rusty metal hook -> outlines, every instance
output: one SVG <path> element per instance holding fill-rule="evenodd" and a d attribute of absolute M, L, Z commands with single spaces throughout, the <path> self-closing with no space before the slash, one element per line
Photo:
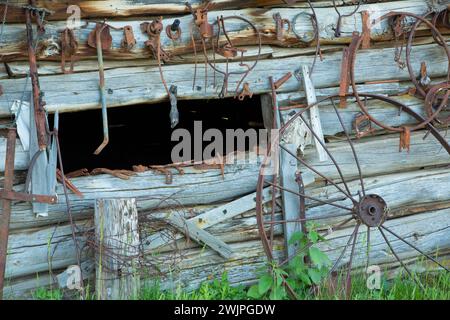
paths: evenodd
<path fill-rule="evenodd" d="M 109 29 L 109 25 L 105 24 L 97 24 L 95 28 L 89 36 L 88 45 L 97 49 L 97 53 L 99 72 L 99 89 L 101 101 L 102 109 L 103 137 L 103 141 L 100 145 L 94 152 L 95 155 L 99 155 L 109 142 L 109 138 L 108 119 L 106 99 L 105 88 L 104 64 L 103 57 L 103 49 L 110 49 L 112 42 L 112 40 Z M 95 45 L 93 39 L 95 36 Z"/>

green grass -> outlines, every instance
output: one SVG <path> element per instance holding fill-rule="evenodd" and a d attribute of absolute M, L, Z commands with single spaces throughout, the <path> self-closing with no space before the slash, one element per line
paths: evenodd
<path fill-rule="evenodd" d="M 418 284 L 408 277 L 404 278 L 398 277 L 389 281 L 383 279 L 380 290 L 369 290 L 366 286 L 366 279 L 362 276 L 355 276 L 352 280 L 352 293 L 351 300 L 450 300 L 450 273 L 446 272 L 437 273 L 419 277 L 426 290 L 422 290 Z M 161 290 L 159 283 L 143 288 L 139 298 L 141 300 L 243 300 L 250 299 L 247 295 L 248 288 L 241 286 L 230 286 L 226 272 L 221 279 L 205 282 L 196 290 L 188 292 L 179 287 L 172 290 Z M 33 298 L 39 300 L 62 300 L 64 296 L 62 290 L 39 288 L 33 294 Z M 308 291 L 298 293 L 300 299 L 311 300 L 332 300 L 343 299 L 343 295 L 336 294 L 331 296 L 324 290 L 317 295 L 313 295 Z"/>
<path fill-rule="evenodd" d="M 32 294 L 32 298 L 36 300 L 62 300 L 63 298 L 63 293 L 61 290 L 57 289 L 41 288 L 37 288 Z"/>
<path fill-rule="evenodd" d="M 212 281 L 202 283 L 199 289 L 189 292 L 184 291 L 180 286 L 173 290 L 161 290 L 158 282 L 153 285 L 154 286 L 144 288 L 141 293 L 140 299 L 143 300 L 242 300 L 247 299 L 247 289 L 243 286 L 231 286 L 226 273 L 224 273 L 220 280 L 216 279 Z"/>
<path fill-rule="evenodd" d="M 436 274 L 428 274 L 425 276 L 417 276 L 423 286 L 423 290 L 414 280 L 409 277 L 397 277 L 391 280 L 383 279 L 379 290 L 369 290 L 366 285 L 366 279 L 362 276 L 355 276 L 352 280 L 352 289 L 351 300 L 450 300 L 450 275 L 447 271 Z M 304 299 L 329 300 L 344 299 L 345 295 L 341 292 L 331 296 L 325 289 L 316 296 L 307 293 L 300 296 Z"/>

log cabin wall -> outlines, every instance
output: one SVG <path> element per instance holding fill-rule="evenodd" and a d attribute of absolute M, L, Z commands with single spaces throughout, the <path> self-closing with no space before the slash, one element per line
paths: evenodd
<path fill-rule="evenodd" d="M 158 254 L 157 264 L 163 274 L 143 277 L 144 282 L 161 276 L 167 287 L 182 286 L 192 290 L 202 282 L 217 277 L 226 271 L 232 284 L 248 284 L 254 282 L 267 260 L 258 231 L 254 200 L 260 164 L 243 162 L 218 168 L 187 166 L 180 171 L 170 167 L 164 169 L 172 172 L 172 184 L 167 184 L 166 175 L 157 170 L 138 171 L 123 179 L 109 173 L 71 178 L 71 183 L 82 193 L 82 197 L 69 193 L 72 215 L 76 224 L 77 247 L 74 243 L 62 185 L 57 184 L 58 204 L 48 206 L 48 216 L 36 217 L 30 203 L 14 202 L 12 208 L 4 296 L 11 299 L 30 296 L 37 287 L 57 286 L 67 267 L 78 263 L 76 250 L 88 247 L 93 224 L 95 199 L 103 198 L 136 198 L 141 221 L 151 217 L 164 221 L 177 212 L 231 247 L 234 254 L 227 259 L 208 247 L 204 248 L 174 232 L 171 239 L 163 237 L 164 225 L 141 239 L 144 254 Z M 80 8 L 83 27 L 74 31 L 78 42 L 73 73 L 62 74 L 60 33 L 66 26 L 68 1 L 36 1 L 35 5 L 53 12 L 46 18 L 45 33 L 38 37 L 37 49 L 39 80 L 49 114 L 99 110 L 97 51 L 86 44 L 95 24 L 85 22 L 106 20 L 113 27 L 132 26 L 137 44 L 128 52 L 121 47 L 123 31 L 111 30 L 112 48 L 104 51 L 107 108 L 145 104 L 148 109 L 157 103 L 169 105 L 167 92 L 162 82 L 158 63 L 145 43 L 149 37 L 141 31 L 140 25 L 163 15 L 164 28 L 179 19 L 182 32 L 178 40 L 170 40 L 165 31 L 161 32 L 161 46 L 170 56 L 161 66 L 167 85 L 176 85 L 178 100 L 209 99 L 212 108 L 221 90 L 223 77 L 208 66 L 206 78 L 201 42 L 191 43 L 192 16 L 183 1 L 143 1 L 104 0 L 100 1 L 72 1 Z M 306 0 L 288 4 L 280 0 L 213 1 L 207 16 L 212 24 L 220 17 L 236 16 L 248 19 L 257 29 L 261 39 L 261 47 L 252 28 L 240 19 L 226 21 L 228 34 L 234 45 L 246 49 L 244 63 L 256 65 L 245 80 L 254 95 L 252 99 L 259 99 L 266 127 L 271 128 L 271 88 L 268 76 L 278 79 L 316 61 L 312 78 L 318 98 L 340 93 L 342 52 L 352 42 L 352 31 L 370 32 L 370 47 L 359 51 L 356 60 L 355 77 L 360 92 L 393 96 L 419 114 L 426 117 L 424 102 L 410 93 L 413 86 L 407 68 L 402 68 L 393 60 L 401 45 L 394 38 L 387 20 L 368 31 L 363 29 L 362 12 L 369 12 L 371 17 L 379 17 L 391 11 L 402 11 L 419 15 L 448 8 L 448 1 L 364 1 L 355 14 L 341 19 L 341 37 L 334 35 L 338 16 L 330 1 L 312 1 L 317 16 L 320 56 L 315 58 L 314 26 L 304 13 L 312 12 Z M 410 151 L 399 153 L 399 134 L 386 132 L 377 126 L 373 135 L 355 139 L 354 121 L 361 111 L 354 99 L 349 98 L 345 109 L 340 109 L 344 125 L 351 135 L 363 166 L 367 187 L 373 193 L 380 192 L 390 201 L 389 225 L 427 253 L 438 255 L 447 264 L 450 247 L 450 157 L 434 137 L 423 138 L 427 130 L 411 132 Z M 21 7 L 28 1 L 16 1 L 7 8 L 0 44 L 0 83 L 3 93 L 0 97 L 0 121 L 6 126 L 12 117 L 11 104 L 28 96 L 31 88 L 27 75 L 28 71 L 25 18 Z M 421 25 L 417 31 L 411 56 L 412 69 L 419 75 L 422 62 L 426 63 L 428 77 L 435 83 L 445 81 L 449 64 L 445 51 L 434 40 L 428 28 Z M 344 177 L 352 184 L 357 184 L 354 165 L 348 164 L 351 151 L 342 139 L 342 129 L 329 101 L 320 104 L 320 119 L 327 146 L 342 165 Z M 277 91 L 283 123 L 290 118 L 298 105 L 307 103 L 301 81 L 293 75 Z M 410 125 L 416 121 L 386 103 L 371 99 L 367 104 L 379 120 L 393 126 Z M 380 235 L 373 235 L 371 260 L 393 272 L 399 265 Z M 16 141 L 15 190 L 23 190 L 30 157 L 21 142 Z M 320 247 L 335 261 L 352 230 L 351 226 L 332 233 L 329 243 Z M 400 241 L 393 241 L 394 250 L 419 270 L 430 266 L 420 264 L 420 254 Z M 310 146 L 304 150 L 303 158 L 320 166 L 333 179 L 338 177 L 332 161 L 320 162 L 314 148 Z M 305 189 L 309 196 L 335 193 L 318 175 Z M 87 280 L 94 278 L 93 253 L 88 249 L 81 252 L 83 275 Z M 281 225 L 275 228 L 276 258 L 282 259 L 286 254 Z M 319 217 L 334 212 L 329 206 L 307 203 L 310 213 Z M 276 13 L 291 22 L 291 28 L 278 35 L 274 18 Z M 233 98 L 240 76 L 229 76 L 227 98 Z M 0 171 L 4 172 L 6 137 L 0 137 Z M 229 71 L 242 71 L 239 58 L 229 60 Z M 222 71 L 227 67 L 226 58 L 216 55 L 215 66 Z M 336 0 L 342 13 L 351 13 L 355 7 Z M 342 218 L 318 220 L 324 230 Z M 438 127 L 445 140 L 450 142 L 445 126 Z M 226 212 L 231 216 L 216 221 L 217 212 Z M 447 41 L 450 30 L 442 27 L 440 31 Z M 191 1 L 194 9 L 202 5 L 200 0 Z M 0 17 L 4 16 L 6 6 L 1 4 Z M 354 267 L 362 265 L 364 260 L 357 258 Z M 196 85 L 192 79 L 197 61 Z M 165 205 L 160 199 L 170 199 Z"/>

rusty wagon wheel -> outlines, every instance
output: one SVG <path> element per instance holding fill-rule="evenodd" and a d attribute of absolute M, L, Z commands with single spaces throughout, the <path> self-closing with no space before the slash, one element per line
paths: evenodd
<path fill-rule="evenodd" d="M 317 245 L 325 245 L 333 255 L 334 261 L 323 280 L 326 285 L 333 284 L 338 270 L 345 272 L 344 284 L 340 287 L 349 299 L 351 292 L 351 267 L 368 267 L 374 254 L 372 243 L 376 240 L 376 251 L 387 250 L 392 253 L 392 260 L 405 270 L 407 274 L 423 288 L 419 279 L 410 271 L 404 258 L 397 252 L 398 248 L 410 250 L 448 272 L 450 270 L 427 252 L 435 251 L 434 247 L 423 250 L 421 244 L 410 240 L 398 230 L 394 220 L 389 219 L 390 202 L 396 199 L 396 195 L 393 191 L 386 197 L 383 193 L 384 188 L 374 187 L 373 178 L 367 188 L 366 181 L 371 175 L 363 173 L 369 169 L 367 163 L 362 164 L 360 158 L 370 159 L 371 163 L 376 163 L 377 149 L 363 154 L 358 152 L 360 142 L 352 141 L 342 110 L 337 109 L 332 99 L 339 99 L 338 95 L 325 98 L 314 105 L 330 100 L 332 109 L 329 113 L 336 116 L 336 123 L 340 125 L 336 132 L 342 133 L 340 157 L 332 154 L 340 151 L 320 142 L 330 160 L 324 164 L 309 158 L 299 156 L 288 149 L 283 141 L 285 133 L 289 131 L 296 121 L 302 121 L 314 138 L 319 137 L 305 118 L 307 111 L 315 105 L 308 106 L 291 117 L 279 131 L 278 148 L 301 166 L 292 179 L 296 179 L 298 186 L 295 191 L 282 186 L 273 171 L 266 171 L 276 147 L 272 145 L 261 167 L 258 180 L 256 202 L 256 213 L 260 237 L 271 268 L 278 268 L 286 266 L 297 256 Z M 282 252 L 276 238 L 281 232 L 281 226 L 295 225 L 299 231 L 307 232 L 309 222 L 320 223 L 320 230 L 333 230 L 315 244 L 309 240 L 303 244 L 295 243 L 295 254 L 288 256 Z M 299 210 L 295 219 L 288 220 L 275 212 L 277 191 L 291 194 L 298 198 Z M 400 109 L 411 117 L 414 123 L 423 123 L 425 119 L 408 107 L 388 97 L 359 93 L 359 96 L 383 101 L 394 107 L 394 114 Z M 438 142 L 439 150 L 450 154 L 450 146 L 445 139 L 431 123 L 427 123 L 426 128 Z M 316 182 L 311 190 L 305 190 L 303 176 L 308 171 L 314 174 Z M 336 248 L 332 248 L 326 239 L 335 232 L 346 232 L 338 237 Z M 291 298 L 296 298 L 297 294 L 285 278 L 284 286 Z M 391 153 L 401 161 L 412 155 L 405 152 L 400 153 L 395 150 Z M 365 243 L 358 243 L 358 236 L 365 234 Z M 268 190 L 272 198 L 271 202 L 267 200 Z M 384 161 L 382 154 L 377 161 Z M 272 204 L 268 211 L 266 203 Z M 397 249 L 391 244 L 395 243 L 399 245 Z M 363 247 L 356 250 L 357 244 Z M 324 186 L 316 186 L 322 182 Z M 408 188 L 407 183 L 402 188 Z"/>

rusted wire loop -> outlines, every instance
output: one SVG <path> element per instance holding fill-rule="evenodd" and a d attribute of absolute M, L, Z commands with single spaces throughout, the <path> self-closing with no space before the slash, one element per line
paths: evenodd
<path fill-rule="evenodd" d="M 299 41 L 305 42 L 309 44 L 316 40 L 316 48 L 314 58 L 312 64 L 310 68 L 310 76 L 312 76 L 317 59 L 318 56 L 320 56 L 322 61 L 320 43 L 319 26 L 318 19 L 314 8 L 310 0 L 307 1 L 312 13 L 307 13 L 303 11 L 294 16 L 292 23 L 292 31 Z M 314 36 L 311 41 L 305 40 L 297 33 L 295 27 L 297 20 L 300 16 L 305 14 L 309 15 L 311 20 L 312 26 L 313 26 Z"/>
<path fill-rule="evenodd" d="M 448 106 L 448 101 L 450 93 L 450 84 L 446 83 L 442 83 L 434 86 L 429 90 L 425 98 L 425 110 L 429 118 L 435 121 L 440 124 L 446 124 L 450 122 L 450 115 L 445 119 L 440 119 L 437 115 Z M 441 102 L 437 108 L 434 108 L 433 103 L 438 100 L 438 96 L 440 92 L 445 90 L 446 92 L 441 99 Z"/>
<path fill-rule="evenodd" d="M 337 5 L 336 4 L 335 0 L 333 0 L 333 6 L 335 10 L 338 15 L 338 20 L 336 24 L 336 28 L 334 29 L 335 33 L 335 37 L 340 37 L 341 35 L 341 26 L 342 18 L 353 16 L 359 9 L 361 5 L 362 1 L 363 0 L 359 0 L 357 5 L 356 6 L 356 7 L 351 13 L 343 15 L 339 10 Z"/>
<path fill-rule="evenodd" d="M 295 15 L 292 21 L 292 31 L 299 41 L 303 42 L 304 43 L 309 44 L 318 38 L 318 28 L 316 18 L 314 14 L 303 11 Z M 297 23 L 297 20 L 302 16 L 308 16 L 311 21 L 311 23 L 313 27 L 313 36 L 310 38 L 305 37 L 306 33 L 302 36 L 297 32 L 295 27 Z"/>
<path fill-rule="evenodd" d="M 385 124 L 379 121 L 370 114 L 364 103 L 361 99 L 357 89 L 355 75 L 355 63 L 357 55 L 357 52 L 363 40 L 363 37 L 359 37 L 353 53 L 350 65 L 350 78 L 354 96 L 362 112 L 374 123 L 380 127 L 389 131 L 399 133 L 404 132 L 404 128 L 393 127 Z M 405 16 L 409 16 L 421 21 L 433 30 L 436 31 L 436 36 L 445 44 L 444 48 L 446 52 L 448 61 L 450 61 L 450 51 L 442 35 L 433 24 L 421 16 L 405 12 L 390 12 L 374 20 L 373 25 L 380 23 L 383 20 L 392 17 Z M 411 80 L 414 84 L 421 95 L 425 97 L 426 93 L 416 80 L 412 72 L 412 68 L 409 59 L 408 59 L 411 48 L 412 38 L 415 30 L 414 28 L 410 35 L 410 36 L 407 48 L 407 64 L 410 71 Z M 422 121 L 415 126 L 410 128 L 411 132 L 423 128 L 436 118 L 444 106 L 442 104 L 435 113 L 429 118 Z M 450 67 L 448 71 L 450 71 Z"/>
<path fill-rule="evenodd" d="M 417 80 L 413 69 L 411 65 L 411 56 L 412 44 L 414 37 L 414 35 L 419 25 L 425 22 L 431 30 L 434 38 L 438 45 L 442 46 L 446 52 L 448 61 L 447 76 L 447 82 L 450 77 L 450 51 L 445 38 L 441 34 L 435 25 L 427 20 L 424 20 L 433 12 L 429 12 L 415 22 L 415 23 L 412 27 L 407 44 L 406 49 L 406 63 L 411 80 L 416 88 L 416 92 L 420 94 L 424 99 L 427 95 L 426 91 L 420 84 Z"/>
<path fill-rule="evenodd" d="M 228 80 L 231 75 L 242 75 L 236 87 L 235 93 L 239 91 L 243 82 L 250 72 L 255 68 L 259 61 L 261 56 L 262 44 L 261 34 L 255 25 L 249 20 L 245 18 L 240 16 L 232 15 L 233 16 L 220 17 L 220 21 L 215 21 L 212 25 L 213 27 L 216 23 L 220 28 L 220 24 L 221 24 L 225 36 L 229 44 L 233 45 L 225 29 L 224 25 L 224 21 L 234 19 L 243 21 L 249 25 L 254 31 L 257 37 L 258 47 L 258 53 L 253 63 L 250 67 L 246 65 L 246 71 L 224 71 L 216 67 L 215 63 L 211 62 L 207 54 L 206 49 L 206 45 L 205 40 L 202 36 L 201 38 L 203 46 L 203 51 L 205 59 L 207 63 L 214 71 L 219 73 L 224 76 L 224 86 L 226 79 L 228 83 Z M 223 87 L 220 97 L 224 97 L 225 93 Z"/>

